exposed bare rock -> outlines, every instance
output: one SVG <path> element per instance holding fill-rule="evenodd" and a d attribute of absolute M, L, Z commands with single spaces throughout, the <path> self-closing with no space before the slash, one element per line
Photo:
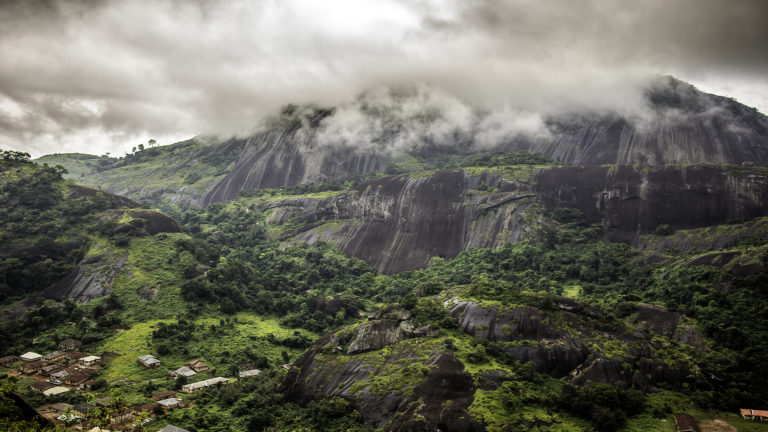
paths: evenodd
<path fill-rule="evenodd" d="M 65 278 L 47 288 L 44 292 L 44 296 L 55 299 L 60 300 L 71 298 L 79 303 L 85 303 L 94 298 L 106 295 L 111 291 L 111 285 L 117 271 L 121 269 L 127 260 L 127 256 L 122 257 L 113 265 L 103 261 L 99 258 L 90 260 L 86 259 L 80 264 Z"/>

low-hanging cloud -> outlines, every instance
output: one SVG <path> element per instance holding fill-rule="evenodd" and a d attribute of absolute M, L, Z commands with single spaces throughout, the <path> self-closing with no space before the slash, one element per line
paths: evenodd
<path fill-rule="evenodd" d="M 339 106 L 330 127 L 357 140 L 367 132 L 354 125 L 354 104 L 400 87 L 419 88 L 418 82 L 442 91 L 423 92 L 423 103 L 437 107 L 446 121 L 432 121 L 431 129 L 414 129 L 432 140 L 470 133 L 484 143 L 519 133 L 538 133 L 542 117 L 572 110 L 608 110 L 623 115 L 635 115 L 643 109 L 642 89 L 649 77 L 665 72 L 706 85 L 705 89 L 729 88 L 752 105 L 764 103 L 768 87 L 763 71 L 768 70 L 768 2 L 757 0 L 657 0 L 617 2 L 605 0 L 532 1 L 386 0 L 368 3 L 353 0 L 301 1 L 61 0 L 0 2 L 0 147 L 20 149 L 36 154 L 71 151 L 121 152 L 151 137 L 163 143 L 201 133 L 229 135 L 249 133 L 262 118 L 287 103 Z M 391 107 L 401 119 L 419 118 L 416 107 Z M 378 101 L 398 102 L 395 93 Z"/>

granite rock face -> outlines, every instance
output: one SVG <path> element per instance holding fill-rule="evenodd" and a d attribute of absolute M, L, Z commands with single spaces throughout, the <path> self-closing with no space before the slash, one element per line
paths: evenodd
<path fill-rule="evenodd" d="M 389 274 L 424 267 L 432 257 L 452 258 L 462 251 L 475 247 L 497 248 L 506 243 L 535 238 L 537 226 L 552 224 L 533 204 L 539 204 L 551 210 L 562 207 L 580 209 L 589 224 L 601 224 L 611 240 L 637 243 L 642 234 L 651 233 L 660 225 L 665 224 L 674 229 L 691 228 L 722 224 L 734 219 L 745 220 L 768 214 L 768 178 L 760 168 L 705 165 L 682 167 L 555 167 L 538 169 L 527 179 L 507 180 L 497 174 L 472 174 L 463 170 L 440 171 L 424 178 L 405 175 L 380 178 L 361 184 L 354 189 L 325 199 L 296 198 L 270 202 L 262 209 L 271 211 L 267 224 L 299 223 L 307 227 L 293 239 L 310 243 L 322 240 L 335 244 L 352 256 L 362 259 L 380 272 Z M 494 188 L 489 191 L 478 191 L 479 184 Z"/>

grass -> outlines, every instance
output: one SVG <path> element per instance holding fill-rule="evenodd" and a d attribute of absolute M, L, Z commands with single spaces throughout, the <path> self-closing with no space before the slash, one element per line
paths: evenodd
<path fill-rule="evenodd" d="M 136 323 L 129 329 L 120 331 L 101 345 L 101 350 L 119 355 L 107 365 L 101 377 L 110 382 L 125 379 L 134 381 L 165 377 L 169 371 L 182 366 L 188 361 L 199 358 L 209 364 L 212 376 L 216 373 L 226 376 L 229 357 L 237 351 L 250 348 L 259 355 L 267 357 L 273 367 L 284 363 L 281 351 L 286 351 L 292 359 L 296 357 L 304 350 L 285 347 L 270 343 L 264 339 L 271 334 L 279 339 L 292 336 L 295 331 L 313 338 L 318 336 L 305 330 L 288 329 L 280 326 L 278 317 L 262 317 L 245 311 L 231 317 L 232 327 L 221 326 L 221 317 L 212 315 L 195 319 L 194 323 L 198 326 L 197 337 L 186 344 L 187 354 L 159 355 L 151 335 L 161 322 L 168 324 L 175 323 L 176 319 L 159 319 Z M 149 370 L 138 364 L 137 358 L 146 354 L 152 354 L 159 358 L 163 364 L 161 368 Z M 211 331 L 211 326 L 219 328 L 215 331 Z"/>

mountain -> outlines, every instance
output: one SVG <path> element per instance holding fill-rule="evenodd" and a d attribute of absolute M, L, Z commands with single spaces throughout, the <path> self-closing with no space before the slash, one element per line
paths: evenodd
<path fill-rule="evenodd" d="M 335 135 L 336 110 L 288 105 L 276 116 L 263 124 L 258 132 L 247 138 L 223 140 L 203 136 L 170 146 L 145 149 L 88 174 L 76 165 L 82 165 L 82 156 L 62 155 L 56 161 L 74 172 L 84 174 L 77 181 L 157 205 L 204 206 L 237 198 L 239 191 L 341 181 L 389 170 L 417 171 L 435 168 L 428 165 L 435 160 L 460 160 L 474 153 L 528 151 L 549 156 L 554 160 L 571 166 L 700 164 L 707 163 L 738 165 L 743 163 L 768 164 L 768 118 L 756 110 L 724 97 L 703 93 L 688 84 L 671 77 L 661 77 L 648 84 L 644 94 L 647 110 L 635 117 L 622 117 L 616 114 L 585 111 L 554 115 L 544 119 L 544 130 L 537 133 L 502 136 L 489 144 L 478 145 L 476 141 L 484 126 L 476 124 L 472 133 L 457 129 L 454 134 L 446 134 L 447 142 L 435 141 L 428 128 L 450 126 L 450 120 L 428 111 L 440 107 L 430 107 L 408 119 L 412 123 L 400 124 L 403 119 L 381 112 L 381 107 L 359 108 L 360 124 L 341 125 L 366 131 L 361 137 L 371 141 L 364 144 Z M 484 114 L 478 110 L 474 115 L 480 119 Z"/>
<path fill-rule="evenodd" d="M 699 420 L 725 422 L 741 430 L 766 431 L 766 425 L 740 418 L 738 408 L 768 405 L 767 345 L 768 277 L 768 123 L 763 115 L 732 100 L 703 93 L 673 78 L 661 78 L 646 88 L 647 110 L 635 117 L 585 111 L 548 117 L 535 129 L 494 135 L 493 145 L 483 141 L 489 113 L 472 111 L 468 128 L 436 107 L 414 108 L 409 91 L 382 92 L 395 105 L 378 105 L 369 96 L 333 109 L 287 106 L 248 139 L 199 137 L 176 144 L 142 149 L 120 158 L 51 154 L 35 164 L 17 152 L 3 152 L 0 167 L 1 227 L 0 355 L 55 350 L 61 338 L 81 339 L 83 352 L 104 354 L 92 393 L 113 398 L 112 410 L 149 404 L 151 394 L 182 387 L 167 374 L 195 358 L 208 363 L 209 375 L 239 379 L 183 397 L 191 405 L 172 412 L 154 412 L 150 431 L 171 424 L 191 430 L 641 431 L 670 429 L 676 413 L 687 412 Z M 81 393 L 43 401 L 25 381 L 0 376 L 0 403 L 16 390 L 35 408 L 54 401 L 87 402 Z M 159 369 L 144 369 L 135 360 L 146 353 L 162 359 Z"/>

